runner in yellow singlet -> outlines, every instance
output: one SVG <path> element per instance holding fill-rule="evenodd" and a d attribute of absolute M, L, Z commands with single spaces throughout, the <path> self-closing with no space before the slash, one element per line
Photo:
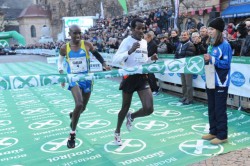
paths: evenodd
<path fill-rule="evenodd" d="M 89 72 L 90 68 L 89 50 L 103 66 L 106 70 L 110 70 L 110 66 L 107 66 L 102 56 L 98 53 L 90 42 L 82 40 L 81 37 L 82 33 L 80 27 L 77 25 L 72 25 L 69 30 L 69 35 L 71 36 L 71 40 L 60 48 L 60 53 L 58 63 L 58 69 L 59 73 L 63 74 L 63 60 L 66 55 L 67 67 L 67 74 L 85 74 Z M 71 124 L 70 123 L 71 130 L 67 144 L 67 148 L 74 148 L 75 146 L 76 127 L 81 114 L 85 109 L 90 97 L 92 89 L 93 81 L 91 80 L 85 80 L 87 81 L 74 82 L 70 83 L 68 88 L 71 92 L 73 96 L 75 103 L 75 107 L 73 111 L 74 112 L 70 112 Z M 61 86 L 65 86 L 64 82 Z"/>

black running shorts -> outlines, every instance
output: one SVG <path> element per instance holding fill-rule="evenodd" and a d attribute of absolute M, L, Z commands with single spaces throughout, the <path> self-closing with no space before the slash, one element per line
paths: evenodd
<path fill-rule="evenodd" d="M 145 74 L 134 74 L 136 75 L 124 76 L 121 83 L 120 84 L 119 90 L 121 90 L 126 93 L 130 93 L 130 94 L 136 91 L 139 91 L 150 88 L 148 81 L 148 76 Z"/>

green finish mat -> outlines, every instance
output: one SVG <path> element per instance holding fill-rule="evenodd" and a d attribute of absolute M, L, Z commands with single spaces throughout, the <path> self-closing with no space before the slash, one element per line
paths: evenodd
<path fill-rule="evenodd" d="M 135 119 L 131 133 L 126 130 L 125 120 L 121 130 L 123 146 L 118 146 L 113 144 L 114 134 L 114 130 L 116 126 L 117 116 L 121 106 L 121 91 L 118 90 L 120 83 L 106 79 L 95 80 L 94 88 L 87 108 L 80 118 L 77 129 L 76 149 L 68 149 L 66 145 L 68 136 L 70 129 L 70 120 L 68 115 L 72 110 L 74 106 L 74 102 L 70 92 L 57 85 L 15 90 L 4 90 L 0 91 L 0 166 L 12 166 L 16 165 L 23 166 L 60 166 L 83 165 L 92 166 L 97 165 L 110 166 L 115 165 L 128 166 L 138 165 L 147 166 L 174 165 L 188 165 L 220 154 L 250 146 L 250 138 L 249 131 L 250 117 L 236 110 L 228 109 L 229 142 L 222 145 L 212 145 L 207 141 L 200 139 L 203 134 L 208 132 L 209 127 L 208 123 L 207 106 L 201 103 L 195 102 L 195 104 L 185 106 L 180 104 L 177 97 L 163 93 L 154 98 L 154 106 L 155 110 L 153 114 L 146 117 Z M 31 63 L 12 63 L 0 64 L 0 75 L 19 75 L 42 74 L 56 74 L 56 67 L 39 62 L 33 62 Z M 141 106 L 137 93 L 135 92 L 131 106 L 131 111 L 137 111 Z"/>

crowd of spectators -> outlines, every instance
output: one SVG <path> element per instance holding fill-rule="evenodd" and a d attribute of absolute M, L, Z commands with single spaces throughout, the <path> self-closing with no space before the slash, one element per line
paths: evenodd
<path fill-rule="evenodd" d="M 112 18 L 98 19 L 93 27 L 83 33 L 83 39 L 92 42 L 99 52 L 114 53 L 118 48 L 122 40 L 130 34 L 130 28 L 129 26 L 132 19 L 136 17 L 140 17 L 144 20 L 145 26 L 145 34 L 150 31 L 152 31 L 154 35 L 153 37 L 155 41 L 160 48 L 158 49 L 160 54 L 174 54 L 177 48 L 180 43 L 180 35 L 182 31 L 187 30 L 189 33 L 190 41 L 194 43 L 198 51 L 195 52 L 198 54 L 204 52 L 203 47 L 206 49 L 208 46 L 206 42 L 208 37 L 207 28 L 201 21 L 199 18 L 197 22 L 192 18 L 187 18 L 186 23 L 183 30 L 173 29 L 173 21 L 171 21 L 173 13 L 171 8 L 161 8 L 146 12 L 141 12 L 135 15 L 123 16 L 119 16 Z M 249 56 L 249 49 L 246 48 L 244 54 L 242 54 L 243 47 L 241 46 L 247 44 L 245 41 L 248 35 L 248 26 L 246 22 L 242 22 L 236 25 L 230 23 L 226 26 L 223 34 L 225 39 L 228 40 L 234 51 L 234 56 L 243 55 Z M 43 44 L 39 43 L 28 45 L 23 48 L 31 49 L 35 48 L 54 49 L 60 48 L 64 42 L 51 42 Z M 194 39 L 192 36 L 193 32 L 195 35 Z"/>

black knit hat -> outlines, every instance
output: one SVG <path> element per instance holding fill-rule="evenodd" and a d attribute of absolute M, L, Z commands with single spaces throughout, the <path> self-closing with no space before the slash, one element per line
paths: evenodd
<path fill-rule="evenodd" d="M 225 22 L 224 21 L 221 17 L 218 17 L 214 19 L 209 23 L 208 27 L 211 27 L 220 31 L 223 32 L 225 26 Z"/>

